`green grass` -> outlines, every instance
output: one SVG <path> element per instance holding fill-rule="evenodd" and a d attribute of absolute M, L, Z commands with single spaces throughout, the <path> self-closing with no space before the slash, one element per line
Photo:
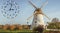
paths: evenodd
<path fill-rule="evenodd" d="M 0 33 L 7 33 L 5 32 L 10 33 L 23 33 L 21 32 L 25 33 L 23 32 L 28 33 L 33 33 L 33 31 L 31 30 L 2 30 L 1 28 Z M 49 32 L 46 30 L 44 30 L 44 32 Z"/>
<path fill-rule="evenodd" d="M 8 30 L 0 30 L 0 33 L 33 33 L 33 31 L 31 30 L 12 30 L 14 31 Z"/>
<path fill-rule="evenodd" d="M 0 29 L 0 33 L 33 33 L 33 31 L 31 30 L 4 30 Z M 44 32 L 53 32 L 55 31 L 50 31 L 44 30 Z M 36 33 L 37 33 L 37 32 L 36 31 Z"/>

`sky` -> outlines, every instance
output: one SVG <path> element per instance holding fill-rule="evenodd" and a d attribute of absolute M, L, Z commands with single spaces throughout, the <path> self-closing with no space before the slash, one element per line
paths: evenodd
<path fill-rule="evenodd" d="M 31 4 L 29 4 L 28 0 L 12 0 L 18 4 L 20 9 L 19 8 L 20 11 L 18 15 L 16 15 L 18 16 L 13 19 L 9 19 L 3 16 L 2 12 L 1 11 L 1 6 L 2 6 L 4 2 L 9 1 L 7 0 L 0 0 L 0 24 L 27 24 L 26 19 L 32 15 L 35 9 Z M 42 10 L 44 14 L 45 14 L 51 19 L 55 18 L 55 17 L 59 19 L 60 19 L 60 0 L 48 0 L 48 4 L 45 6 L 44 6 Z M 41 4 L 47 0 L 31 0 L 37 7 L 41 7 L 39 6 L 43 5 Z M 45 23 L 51 21 L 49 20 L 45 17 L 44 16 L 44 21 Z M 33 17 L 29 20 L 29 24 L 33 23 L 32 22 Z M 8 8 L 7 7 L 7 9 L 8 9 Z M 10 13 L 11 13 L 11 12 L 10 11 Z"/>

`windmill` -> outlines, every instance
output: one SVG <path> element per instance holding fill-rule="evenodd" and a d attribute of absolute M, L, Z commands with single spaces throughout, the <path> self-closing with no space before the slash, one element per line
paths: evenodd
<path fill-rule="evenodd" d="M 42 8 L 49 2 L 46 0 L 47 1 L 43 3 L 40 8 L 36 7 L 35 3 L 34 5 L 30 0 L 28 1 L 35 9 L 35 10 L 32 16 L 31 15 L 28 19 L 27 17 L 27 21 L 33 16 L 33 21 L 31 27 L 32 28 L 37 27 L 39 25 L 43 25 L 45 28 L 44 19 L 43 21 L 43 16 L 46 16 L 50 21 L 50 18 L 42 12 Z"/>

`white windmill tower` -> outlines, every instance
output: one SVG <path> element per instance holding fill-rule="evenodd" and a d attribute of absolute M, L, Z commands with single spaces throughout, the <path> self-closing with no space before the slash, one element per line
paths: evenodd
<path fill-rule="evenodd" d="M 42 11 L 42 8 L 49 2 L 46 0 L 46 2 L 42 4 L 40 8 L 37 7 L 29 0 L 29 2 L 35 9 L 35 10 L 32 16 L 31 16 L 26 20 L 29 20 L 33 15 L 33 21 L 31 27 L 33 28 L 39 26 L 37 25 L 41 25 L 45 26 L 43 18 L 43 16 L 45 16 L 49 19 Z"/>

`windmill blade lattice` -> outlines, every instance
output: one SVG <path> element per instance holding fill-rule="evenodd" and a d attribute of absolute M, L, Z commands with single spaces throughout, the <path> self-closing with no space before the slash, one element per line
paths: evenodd
<path fill-rule="evenodd" d="M 13 0 L 9 0 L 4 3 L 3 4 L 1 7 L 1 11 L 4 17 L 10 18 L 14 18 L 19 14 L 20 10 L 19 5 L 15 2 Z"/>

